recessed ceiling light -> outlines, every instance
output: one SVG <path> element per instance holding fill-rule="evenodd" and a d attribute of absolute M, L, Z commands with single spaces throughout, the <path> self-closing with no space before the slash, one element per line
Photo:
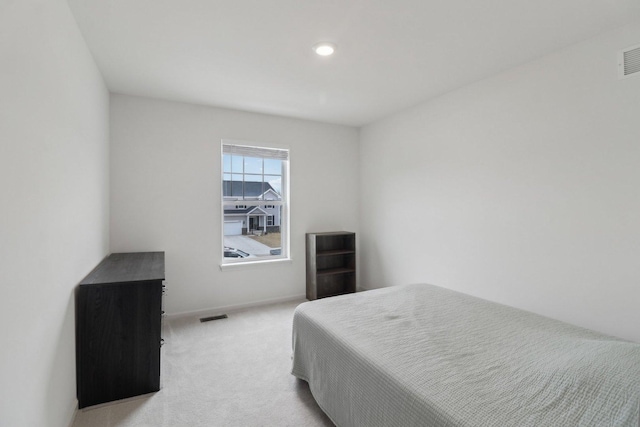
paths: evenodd
<path fill-rule="evenodd" d="M 327 56 L 331 55 L 335 52 L 336 46 L 335 44 L 327 42 L 321 42 L 321 43 L 314 44 L 313 49 L 318 55 L 323 56 Z"/>

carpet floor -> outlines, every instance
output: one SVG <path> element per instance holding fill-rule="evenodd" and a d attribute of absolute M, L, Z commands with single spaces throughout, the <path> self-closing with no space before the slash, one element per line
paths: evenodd
<path fill-rule="evenodd" d="M 330 420 L 317 405 L 310 392 L 307 383 L 291 376 L 291 333 L 293 310 L 301 301 L 296 301 L 227 312 L 230 318 L 201 323 L 196 316 L 165 320 L 163 327 L 164 344 L 161 355 L 161 390 L 156 393 L 77 411 L 72 427 L 133 426 L 165 427 L 198 426 L 334 426 Z"/>

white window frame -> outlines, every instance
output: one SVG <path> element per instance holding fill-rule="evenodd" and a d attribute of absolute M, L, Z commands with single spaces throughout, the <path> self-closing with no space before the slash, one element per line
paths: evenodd
<path fill-rule="evenodd" d="M 290 246 L 290 175 L 291 150 L 287 145 L 223 139 L 220 146 L 220 161 L 221 169 L 220 173 L 221 187 L 221 239 L 220 243 L 221 253 L 220 269 L 225 270 L 245 266 L 258 265 L 291 261 Z M 283 150 L 288 152 L 288 159 L 282 162 L 281 189 L 281 201 L 275 200 L 241 200 L 242 205 L 249 207 L 256 206 L 263 208 L 267 206 L 282 207 L 280 218 L 281 246 L 281 254 L 255 258 L 224 258 L 224 210 L 233 208 L 241 201 L 237 199 L 225 200 L 224 193 L 224 145 L 235 145 L 245 147 L 253 147 L 266 149 Z"/>

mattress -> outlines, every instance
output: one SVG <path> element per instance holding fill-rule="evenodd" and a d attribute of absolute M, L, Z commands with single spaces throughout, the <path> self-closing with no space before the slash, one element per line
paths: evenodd
<path fill-rule="evenodd" d="M 319 405 L 337 426 L 537 426 L 621 426 L 638 427 L 640 423 L 640 345 L 523 311 L 431 285 L 412 285 L 387 288 L 303 303 L 295 311 L 293 323 L 293 375 L 308 382 L 311 392 Z"/>

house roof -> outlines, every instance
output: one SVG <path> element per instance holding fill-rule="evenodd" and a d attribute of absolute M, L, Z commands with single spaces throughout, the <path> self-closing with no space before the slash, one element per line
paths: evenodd
<path fill-rule="evenodd" d="M 266 182 L 229 181 L 224 179 L 223 184 L 223 197 L 246 197 L 257 198 L 270 190 L 279 197 L 279 193 L 268 183 Z M 244 184 L 244 195 L 243 192 L 243 182 Z"/>
<path fill-rule="evenodd" d="M 224 213 L 225 215 L 232 214 L 246 214 L 248 213 L 256 207 L 254 206 L 250 206 L 244 209 L 224 209 Z"/>
<path fill-rule="evenodd" d="M 256 206 L 248 206 L 247 208 L 241 209 L 224 209 L 224 214 L 227 215 L 234 215 L 232 214 L 239 215 L 245 215 L 250 213 L 254 215 L 268 215 L 267 212 Z"/>

